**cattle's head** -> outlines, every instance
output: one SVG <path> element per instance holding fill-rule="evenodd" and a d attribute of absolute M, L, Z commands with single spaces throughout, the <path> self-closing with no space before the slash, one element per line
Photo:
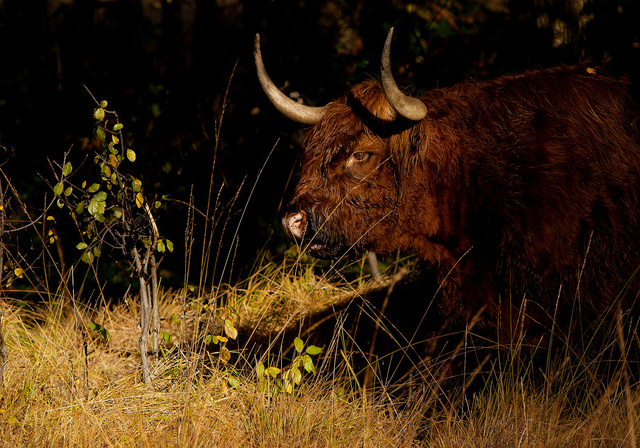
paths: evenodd
<path fill-rule="evenodd" d="M 350 249 L 359 252 L 364 250 L 385 251 L 393 248 L 388 245 L 397 225 L 396 209 L 402 195 L 400 153 L 410 146 L 408 131 L 426 116 L 427 108 L 420 100 L 406 96 L 397 87 L 390 69 L 390 47 L 393 28 L 387 37 L 382 58 L 382 85 L 370 80 L 354 86 L 345 97 L 321 107 L 312 107 L 299 104 L 280 92 L 267 75 L 261 58 L 259 35 L 256 36 L 254 53 L 259 79 L 263 89 L 277 109 L 290 119 L 313 126 L 305 141 L 300 178 L 282 221 L 286 232 L 307 251 L 319 258 L 334 258 Z"/>

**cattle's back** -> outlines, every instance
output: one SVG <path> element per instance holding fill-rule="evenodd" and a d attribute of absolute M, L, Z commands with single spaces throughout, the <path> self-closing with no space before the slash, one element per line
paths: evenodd
<path fill-rule="evenodd" d="M 429 143 L 424 155 L 425 164 L 435 157 L 447 161 L 446 176 L 435 177 L 436 191 L 455 191 L 445 196 L 461 198 L 456 202 L 441 205 L 457 228 L 442 231 L 458 236 L 459 245 L 451 248 L 455 266 L 443 266 L 442 275 L 450 295 L 444 299 L 444 308 L 469 320 L 481 306 L 487 307 L 487 319 L 496 320 L 500 307 L 505 312 L 509 301 L 517 308 L 525 297 L 533 302 L 528 311 L 534 318 L 547 323 L 559 311 L 568 313 L 575 307 L 591 320 L 619 304 L 626 310 L 634 306 L 637 286 L 632 277 L 640 263 L 638 237 L 640 233 L 640 141 L 638 134 L 638 109 L 629 95 L 629 82 L 583 67 L 537 71 L 482 83 L 472 82 L 428 94 L 424 100 L 430 107 L 426 129 Z M 448 157 L 429 155 L 436 152 L 450 153 Z"/>

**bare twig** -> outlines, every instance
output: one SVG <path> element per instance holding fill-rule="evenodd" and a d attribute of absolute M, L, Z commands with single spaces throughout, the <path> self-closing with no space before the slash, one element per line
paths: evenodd
<path fill-rule="evenodd" d="M 150 268 L 151 282 L 150 286 L 151 291 L 152 311 L 153 312 L 152 319 L 152 329 L 153 357 L 157 362 L 159 350 L 159 329 L 160 325 L 158 297 L 158 283 L 156 259 L 153 251 L 150 256 Z"/>
<path fill-rule="evenodd" d="M 135 246 L 130 250 L 130 254 L 134 262 L 134 266 L 140 283 L 140 329 L 139 348 L 141 356 L 141 362 L 143 374 L 143 379 L 145 384 L 151 384 L 150 367 L 148 356 L 148 339 L 149 327 L 150 311 L 149 290 L 147 282 L 147 276 L 140 258 L 137 248 Z"/>

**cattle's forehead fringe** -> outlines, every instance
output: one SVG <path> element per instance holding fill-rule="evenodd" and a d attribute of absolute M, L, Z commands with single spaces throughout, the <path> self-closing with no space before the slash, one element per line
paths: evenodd
<path fill-rule="evenodd" d="M 327 104 L 323 118 L 309 133 L 305 142 L 305 157 L 319 161 L 319 166 L 325 166 L 341 151 L 348 153 L 354 149 L 354 145 L 365 135 L 374 135 L 383 139 L 403 133 L 416 124 L 402 118 L 396 119 L 395 114 L 386 98 L 381 85 L 376 80 L 367 80 L 352 87 L 346 95 L 335 101 Z M 308 165 L 316 166 L 315 162 Z"/>

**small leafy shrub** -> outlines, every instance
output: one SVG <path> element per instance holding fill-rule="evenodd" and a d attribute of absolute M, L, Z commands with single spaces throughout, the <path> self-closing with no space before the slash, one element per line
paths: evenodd
<path fill-rule="evenodd" d="M 152 211 L 162 206 L 161 199 L 145 197 L 141 180 L 131 173 L 137 157 L 135 151 L 124 144 L 123 125 L 115 111 L 107 110 L 108 102 L 97 102 L 92 116 L 96 121 L 95 135 L 100 142 L 100 150 L 95 152 L 93 162 L 98 169 L 99 178 L 89 181 L 79 171 L 74 172 L 73 166 L 67 159 L 68 154 L 59 166 L 60 172 L 53 189 L 59 207 L 67 209 L 78 229 L 81 241 L 75 247 L 82 251 L 81 260 L 92 266 L 102 254 L 105 247 L 115 251 L 120 250 L 128 260 L 139 283 L 141 307 L 140 314 L 141 333 L 139 344 L 142 361 L 143 378 L 146 384 L 151 382 L 150 368 L 147 351 L 149 324 L 152 319 L 152 341 L 154 358 L 158 356 L 159 323 L 158 306 L 158 280 L 156 254 L 174 251 L 172 241 L 161 237 Z M 79 185 L 74 179 L 81 179 Z"/>
<path fill-rule="evenodd" d="M 275 367 L 265 367 L 264 363 L 260 362 L 256 368 L 256 373 L 262 388 L 268 395 L 275 393 L 285 392 L 289 394 L 293 394 L 296 387 L 300 386 L 302 381 L 302 368 L 308 373 L 314 375 L 316 372 L 315 365 L 311 357 L 321 353 L 322 349 L 313 345 L 308 346 L 305 351 L 303 340 L 296 336 L 294 343 L 295 350 L 297 354 L 289 367 L 285 370 Z"/>

